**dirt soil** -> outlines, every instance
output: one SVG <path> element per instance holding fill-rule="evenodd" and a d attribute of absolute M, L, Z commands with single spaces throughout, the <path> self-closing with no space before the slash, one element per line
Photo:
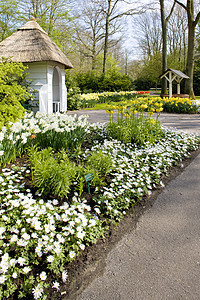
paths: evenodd
<path fill-rule="evenodd" d="M 95 278 L 102 274 L 103 274 L 105 266 L 105 260 L 108 254 L 111 250 L 124 235 L 127 234 L 136 228 L 138 220 L 144 212 L 152 207 L 158 196 L 163 190 L 163 188 L 158 188 L 153 191 L 150 197 L 146 197 L 129 210 L 127 214 L 121 222 L 111 228 L 109 232 L 105 238 L 101 238 L 96 244 L 88 247 L 72 262 L 68 265 L 67 270 L 69 275 L 68 282 L 60 288 L 61 294 L 60 298 L 56 295 L 51 294 L 49 299 L 55 299 L 74 300 L 93 280 Z M 191 157 L 187 159 L 182 162 L 177 166 L 170 169 L 168 176 L 163 176 L 162 181 L 165 185 L 179 175 L 192 161 L 200 152 L 200 148 L 198 150 L 191 153 Z"/>

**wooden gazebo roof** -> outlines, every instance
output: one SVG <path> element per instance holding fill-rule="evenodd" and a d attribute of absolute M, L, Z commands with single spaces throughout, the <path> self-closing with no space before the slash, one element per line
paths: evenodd
<path fill-rule="evenodd" d="M 161 80 L 164 76 L 166 78 L 169 83 L 169 97 L 172 97 L 172 82 L 175 80 L 177 83 L 177 95 L 181 94 L 180 93 L 180 84 L 183 79 L 189 79 L 189 77 L 185 74 L 182 72 L 178 70 L 172 69 L 167 69 L 160 77 Z"/>
<path fill-rule="evenodd" d="M 168 69 L 159 77 L 161 78 L 165 77 L 168 73 L 169 75 L 169 72 L 173 72 L 171 73 L 173 74 L 177 77 L 178 75 L 178 77 L 184 79 L 182 78 L 189 79 L 189 77 L 185 74 L 179 70 L 172 69 Z"/>

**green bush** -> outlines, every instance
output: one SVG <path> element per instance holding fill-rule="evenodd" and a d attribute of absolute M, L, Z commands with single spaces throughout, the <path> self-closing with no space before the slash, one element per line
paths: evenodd
<path fill-rule="evenodd" d="M 80 89 L 77 87 L 72 87 L 74 88 L 70 88 L 67 95 L 67 109 L 70 110 L 77 110 L 81 108 L 81 104 Z"/>
<path fill-rule="evenodd" d="M 103 154 L 102 150 L 97 152 L 93 152 L 88 158 L 87 161 L 87 165 L 94 168 L 98 171 L 100 175 L 106 175 L 111 172 L 111 171 L 113 168 L 113 163 L 111 157 L 107 155 Z"/>
<path fill-rule="evenodd" d="M 134 88 L 133 80 L 127 75 L 123 75 L 119 72 L 116 71 L 110 72 L 105 76 L 104 74 L 95 72 L 96 71 L 89 71 L 85 73 L 78 72 L 80 73 L 75 74 L 74 77 L 75 85 L 79 87 L 82 93 L 100 92 L 107 91 L 122 91 L 133 90 Z"/>
<path fill-rule="evenodd" d="M 194 67 L 193 82 L 194 91 L 195 95 L 200 95 L 200 84 L 199 86 L 200 78 L 200 61 L 198 60 L 196 61 L 195 62 Z"/>
<path fill-rule="evenodd" d="M 22 85 L 25 83 L 25 77 L 24 72 L 26 68 L 22 63 L 18 63 L 10 61 L 4 59 L 0 64 L 0 129 L 4 126 L 8 126 L 10 122 L 14 122 L 21 118 L 24 114 L 25 110 L 21 104 L 21 103 L 26 101 L 31 95 L 28 93 L 26 85 Z"/>
<path fill-rule="evenodd" d="M 156 86 L 156 84 L 157 83 L 153 82 L 153 80 L 149 78 L 148 80 L 148 78 L 142 79 L 144 78 L 139 78 L 134 81 L 135 87 L 136 90 L 139 91 L 143 90 L 145 91 L 149 90 L 152 86 Z"/>
<path fill-rule="evenodd" d="M 131 116 L 131 117 L 125 120 L 121 120 L 118 122 L 111 122 L 107 124 L 107 134 L 109 138 L 113 138 L 123 142 L 124 143 L 132 143 L 140 146 L 147 142 L 154 143 L 162 136 L 162 132 L 160 122 L 156 121 L 149 117 L 139 117 Z"/>
<path fill-rule="evenodd" d="M 29 153 L 30 154 L 31 170 L 32 170 L 33 182 L 35 186 L 39 191 L 45 195 L 50 193 L 61 198 L 66 197 L 69 192 L 71 183 L 75 177 L 76 173 L 76 168 L 75 163 L 69 161 L 68 157 L 64 150 L 58 153 L 59 154 L 54 154 L 51 148 L 43 149 L 41 152 L 34 148 L 32 148 Z"/>

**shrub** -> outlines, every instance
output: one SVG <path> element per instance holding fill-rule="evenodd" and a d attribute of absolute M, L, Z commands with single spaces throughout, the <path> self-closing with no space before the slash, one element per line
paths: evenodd
<path fill-rule="evenodd" d="M 51 148 L 43 149 L 41 152 L 34 148 L 29 151 L 30 155 L 29 159 L 30 159 L 33 178 L 34 185 L 39 191 L 45 195 L 51 192 L 52 194 L 57 196 L 61 198 L 69 193 L 70 186 L 75 176 L 76 172 L 76 168 L 74 163 L 69 161 L 67 154 L 63 151 L 59 152 L 58 154 L 54 154 Z"/>
<path fill-rule="evenodd" d="M 70 110 L 77 110 L 81 108 L 81 102 L 80 89 L 77 87 L 72 87 L 74 88 L 70 88 L 67 95 L 67 109 Z"/>
<path fill-rule="evenodd" d="M 82 93 L 94 92 L 113 91 L 120 91 L 133 90 L 134 88 L 133 80 L 127 75 L 122 75 L 121 73 L 114 71 L 116 72 L 111 72 L 106 75 L 105 77 L 105 75 L 101 73 L 97 73 L 94 71 L 89 71 L 85 73 L 80 73 L 80 72 L 74 75 L 75 80 L 76 84 L 80 89 Z"/>
<path fill-rule="evenodd" d="M 155 86 L 155 84 L 152 80 L 147 78 L 143 79 L 144 78 L 139 78 L 134 81 L 135 87 L 135 88 L 137 91 L 144 90 L 148 90 L 153 86 Z"/>
<path fill-rule="evenodd" d="M 103 154 L 102 150 L 97 152 L 93 152 L 91 156 L 88 157 L 87 161 L 87 165 L 96 169 L 100 174 L 101 175 L 107 175 L 113 168 L 113 163 L 111 157 L 107 155 Z"/>
<path fill-rule="evenodd" d="M 31 97 L 27 90 L 27 86 L 21 84 L 25 81 L 25 77 L 24 72 L 26 68 L 22 63 L 18 63 L 10 61 L 4 59 L 0 64 L 0 129 L 4 126 L 8 126 L 10 122 L 14 122 L 21 118 L 24 114 L 25 110 L 21 104 L 23 102 L 27 100 L 27 98 Z"/>
<path fill-rule="evenodd" d="M 110 138 L 113 138 L 118 140 L 124 143 L 132 143 L 140 146 L 147 142 L 153 143 L 157 141 L 160 137 L 162 135 L 161 126 L 159 122 L 155 122 L 154 120 L 148 117 L 142 118 L 143 117 L 137 118 L 133 116 L 129 118 L 131 119 L 121 121 L 119 122 L 111 122 L 107 124 L 107 133 Z"/>
<path fill-rule="evenodd" d="M 195 95 L 200 95 L 200 84 L 199 86 L 200 78 L 200 61 L 198 60 L 196 61 L 195 62 L 194 68 L 193 81 L 194 91 Z"/>

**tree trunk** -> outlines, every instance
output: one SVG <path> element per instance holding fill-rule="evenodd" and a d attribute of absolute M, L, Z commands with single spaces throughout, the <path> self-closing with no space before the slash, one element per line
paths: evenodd
<path fill-rule="evenodd" d="M 193 81 L 194 60 L 194 49 L 195 33 L 195 29 L 194 22 L 190 21 L 192 22 L 188 22 L 188 43 L 187 60 L 186 69 L 186 73 L 190 78 L 185 80 L 185 93 L 190 95 L 189 96 L 192 98 L 194 98 Z"/>
<path fill-rule="evenodd" d="M 162 65 L 162 73 L 164 73 L 167 69 L 167 22 L 165 16 L 164 4 L 164 0 L 160 0 L 161 19 L 162 29 Z M 164 78 L 162 78 L 161 85 L 161 94 L 167 94 L 167 80 Z"/>
<path fill-rule="evenodd" d="M 92 69 L 93 71 L 96 67 L 96 41 L 94 38 L 93 42 L 92 53 Z"/>
<path fill-rule="evenodd" d="M 108 0 L 108 9 L 106 15 L 106 20 L 105 33 L 104 50 L 103 67 L 103 74 L 106 75 L 106 62 L 107 58 L 108 46 L 108 42 L 109 30 L 109 26 L 111 9 L 111 0 Z"/>
<path fill-rule="evenodd" d="M 105 76 L 106 74 L 106 62 L 107 58 L 108 46 L 108 42 L 109 26 L 109 21 L 107 17 L 106 19 L 106 24 L 105 37 L 104 46 L 104 50 L 103 65 L 103 72 Z"/>
<path fill-rule="evenodd" d="M 188 23 L 188 41 L 187 54 L 186 73 L 190 78 L 186 80 L 185 81 L 185 93 L 189 94 L 190 97 L 194 99 L 193 80 L 194 61 L 195 41 L 195 28 L 200 18 L 200 10 L 197 14 L 195 20 L 194 17 L 194 0 L 187 0 L 187 4 L 185 5 L 177 0 L 175 0 L 179 5 L 185 9 L 187 13 Z"/>

